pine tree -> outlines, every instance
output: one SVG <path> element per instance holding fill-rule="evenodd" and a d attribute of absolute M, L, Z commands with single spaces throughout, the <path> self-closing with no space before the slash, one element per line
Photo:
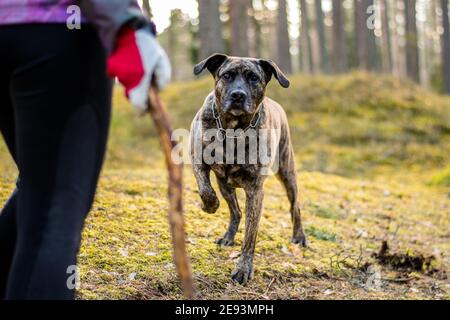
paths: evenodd
<path fill-rule="evenodd" d="M 310 34 L 310 29 L 309 14 L 308 5 L 306 0 L 300 0 L 300 6 L 301 24 L 299 44 L 301 61 L 300 62 L 301 67 L 302 71 L 309 73 L 314 72 L 314 67 L 312 53 L 312 44 Z"/>
<path fill-rule="evenodd" d="M 319 50 L 319 66 L 321 71 L 325 73 L 329 72 L 329 66 L 328 55 L 326 45 L 325 27 L 324 18 L 324 13 L 322 7 L 322 0 L 315 0 L 314 5 L 315 3 L 315 8 L 316 28 L 318 40 Z"/>
<path fill-rule="evenodd" d="M 292 66 L 290 50 L 290 40 L 289 35 L 288 24 L 287 11 L 286 0 L 279 0 L 278 3 L 277 28 L 277 43 L 278 63 L 280 67 L 284 72 L 288 73 L 292 73 Z"/>
<path fill-rule="evenodd" d="M 332 52 L 333 68 L 334 73 L 342 73 L 346 72 L 348 68 L 347 47 L 347 43 L 345 31 L 345 17 L 343 5 L 341 0 L 332 0 L 333 10 L 333 32 L 332 43 L 333 48 Z"/>
<path fill-rule="evenodd" d="M 216 0 L 213 1 L 209 0 L 198 0 L 199 12 L 199 35 L 201 47 L 200 48 L 200 54 L 202 59 L 214 53 L 222 53 L 225 51 L 222 33 L 222 23 L 220 19 L 220 1 Z"/>
<path fill-rule="evenodd" d="M 230 0 L 229 4 L 231 28 L 231 53 L 236 56 L 249 56 L 249 43 L 248 30 L 249 18 L 248 13 L 250 6 L 250 0 Z"/>
<path fill-rule="evenodd" d="M 381 10 L 382 32 L 382 57 L 383 71 L 386 73 L 392 73 L 392 55 L 391 36 L 389 14 L 389 8 L 387 0 L 380 0 Z"/>
<path fill-rule="evenodd" d="M 442 63 L 443 67 L 444 87 L 444 93 L 450 94 L 450 33 L 448 4 L 448 0 L 441 0 L 441 5 L 443 16 L 442 23 L 443 21 L 443 32 L 441 40 L 442 44 Z"/>
<path fill-rule="evenodd" d="M 405 26 L 406 48 L 406 66 L 407 76 L 412 80 L 418 83 L 420 82 L 419 65 L 419 60 L 418 37 L 416 19 L 416 0 L 404 0 L 405 14 Z"/>

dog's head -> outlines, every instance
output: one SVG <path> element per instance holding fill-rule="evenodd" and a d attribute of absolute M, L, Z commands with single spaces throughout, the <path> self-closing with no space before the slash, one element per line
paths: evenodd
<path fill-rule="evenodd" d="M 231 57 L 221 54 L 215 54 L 196 65 L 194 69 L 194 74 L 199 75 L 203 70 L 208 69 L 215 79 L 215 94 L 218 107 L 222 112 L 236 117 L 254 114 L 264 99 L 266 87 L 274 75 L 282 87 L 288 88 L 290 84 L 288 79 L 274 62 L 269 60 L 249 58 Z"/>

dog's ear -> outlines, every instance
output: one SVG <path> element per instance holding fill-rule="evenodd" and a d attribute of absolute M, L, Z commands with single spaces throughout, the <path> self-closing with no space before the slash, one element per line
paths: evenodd
<path fill-rule="evenodd" d="M 272 75 L 277 79 L 279 83 L 283 88 L 287 88 L 290 86 L 290 82 L 284 74 L 277 65 L 276 63 L 271 60 L 266 60 L 261 59 L 259 62 L 267 77 L 267 82 L 271 81 Z"/>
<path fill-rule="evenodd" d="M 228 55 L 220 54 L 217 53 L 212 55 L 206 59 L 197 64 L 194 68 L 194 75 L 198 75 L 203 72 L 204 69 L 208 69 L 213 76 L 215 73 L 222 64 L 228 59 Z"/>

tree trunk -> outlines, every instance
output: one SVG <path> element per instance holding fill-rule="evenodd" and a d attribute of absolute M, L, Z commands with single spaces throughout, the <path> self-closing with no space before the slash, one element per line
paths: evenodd
<path fill-rule="evenodd" d="M 448 0 L 441 0 L 441 4 L 443 16 L 443 23 L 442 46 L 442 62 L 443 66 L 444 88 L 444 94 L 450 94 L 450 32 L 448 6 Z"/>
<path fill-rule="evenodd" d="M 422 81 L 427 88 L 431 88 L 432 81 L 436 65 L 441 58 L 440 51 L 440 38 L 436 42 L 436 33 L 438 32 L 437 11 L 437 6 L 440 5 L 440 0 L 430 0 L 424 5 L 425 15 L 425 21 L 423 21 L 419 30 L 421 30 L 421 35 L 423 39 L 423 44 L 419 54 L 421 61 L 420 69 Z"/>
<path fill-rule="evenodd" d="M 379 61 L 376 42 L 374 18 L 375 17 L 374 0 L 354 0 L 355 35 L 355 43 L 357 55 L 357 66 L 362 69 L 371 71 L 375 71 L 378 69 Z"/>
<path fill-rule="evenodd" d="M 174 29 L 176 29 L 177 24 L 176 19 L 176 11 L 172 9 L 170 19 L 170 24 L 168 28 L 167 29 L 167 53 L 169 57 L 172 66 L 176 65 L 176 60 L 177 42 L 177 31 L 176 33 Z M 172 77 L 174 80 L 178 80 L 178 73 L 176 68 L 172 68 Z"/>
<path fill-rule="evenodd" d="M 262 21 L 260 20 L 262 15 L 263 9 L 259 10 L 255 7 L 252 1 L 251 10 L 252 14 L 251 15 L 251 22 L 249 28 L 250 35 L 249 37 L 251 41 L 249 50 L 251 55 L 257 57 L 262 57 L 262 49 L 263 45 L 262 32 Z M 261 1 L 260 3 L 261 7 L 262 5 Z"/>
<path fill-rule="evenodd" d="M 289 35 L 288 24 L 287 11 L 286 0 L 279 0 L 278 3 L 277 28 L 277 41 L 278 63 L 282 70 L 287 73 L 292 73 L 292 66 L 290 50 L 290 40 Z"/>
<path fill-rule="evenodd" d="M 419 65 L 418 38 L 416 19 L 416 0 L 404 0 L 405 12 L 405 21 L 406 53 L 406 69 L 408 77 L 412 80 L 418 83 L 420 82 Z"/>
<path fill-rule="evenodd" d="M 388 0 L 380 0 L 381 9 L 382 31 L 382 57 L 383 71 L 386 73 L 392 73 L 392 56 L 391 35 L 390 26 L 389 13 Z"/>
<path fill-rule="evenodd" d="M 392 57 L 393 65 L 393 72 L 396 77 L 403 79 L 407 77 L 406 73 L 405 50 L 404 44 L 402 42 L 404 35 L 399 33 L 402 26 L 402 22 L 397 19 L 391 19 L 394 26 L 392 34 L 392 39 L 393 53 Z M 400 17 L 403 13 L 403 0 L 393 0 L 392 3 L 393 5 L 392 9 L 393 17 Z"/>
<path fill-rule="evenodd" d="M 201 47 L 200 52 L 201 58 L 205 58 L 214 53 L 222 53 L 225 51 L 222 33 L 222 23 L 220 19 L 220 1 L 202 0 L 198 0 L 199 10 L 199 34 Z"/>
<path fill-rule="evenodd" d="M 354 26 L 355 40 L 356 60 L 356 64 L 358 68 L 366 69 L 365 62 L 367 60 L 365 56 L 366 51 L 365 48 L 365 29 L 367 28 L 364 22 L 363 5 L 361 0 L 354 0 Z"/>
<path fill-rule="evenodd" d="M 367 67 L 368 65 L 368 70 L 373 71 L 379 71 L 380 64 L 380 60 L 376 40 L 375 29 L 375 18 L 376 12 L 374 4 L 374 0 L 365 0 L 364 4 L 364 8 L 366 25 L 365 29 L 367 34 L 367 52 L 366 56 L 368 60 L 366 62 Z"/>
<path fill-rule="evenodd" d="M 152 19 L 152 15 L 151 6 L 150 8 L 149 0 L 143 0 L 142 3 L 142 5 L 143 11 L 145 15 L 149 20 Z"/>
<path fill-rule="evenodd" d="M 245 57 L 249 56 L 249 48 L 248 25 L 248 12 L 250 5 L 250 0 L 233 0 L 229 2 L 231 26 L 231 53 L 236 56 L 241 56 Z"/>
<path fill-rule="evenodd" d="M 344 10 L 341 0 L 332 0 L 333 10 L 333 37 L 332 41 L 333 45 L 333 51 L 332 55 L 333 63 L 333 71 L 336 73 L 342 73 L 346 72 L 348 68 L 347 47 L 346 37 L 345 30 L 345 19 Z"/>
<path fill-rule="evenodd" d="M 302 71 L 309 73 L 315 72 L 314 71 L 312 52 L 312 46 L 310 34 L 309 23 L 308 5 L 306 0 L 300 0 L 301 27 L 300 34 L 300 55 L 301 59 L 300 63 Z"/>
<path fill-rule="evenodd" d="M 324 13 L 322 7 L 322 0 L 315 0 L 315 13 L 317 33 L 318 40 L 319 56 L 319 63 L 320 71 L 326 73 L 329 71 L 329 64 L 327 51 L 326 47 L 325 28 L 324 17 Z"/>

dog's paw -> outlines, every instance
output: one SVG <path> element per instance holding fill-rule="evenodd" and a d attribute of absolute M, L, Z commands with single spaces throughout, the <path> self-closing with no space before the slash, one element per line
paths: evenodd
<path fill-rule="evenodd" d="M 303 235 L 293 237 L 291 240 L 291 243 L 296 244 L 298 244 L 305 248 L 309 247 L 308 246 L 308 243 L 304 234 L 301 234 Z"/>
<path fill-rule="evenodd" d="M 253 273 L 252 266 L 251 264 L 238 264 L 238 265 L 234 271 L 232 272 L 231 277 L 233 281 L 238 283 L 242 285 L 246 285 L 253 277 Z"/>
<path fill-rule="evenodd" d="M 213 214 L 214 213 L 218 210 L 220 204 L 219 200 L 215 194 L 213 193 L 205 193 L 201 195 L 202 203 L 202 210 L 207 213 Z"/>
<path fill-rule="evenodd" d="M 221 246 L 228 247 L 234 246 L 234 238 L 232 238 L 226 235 L 223 236 L 225 237 L 220 238 L 215 241 L 216 244 Z"/>

